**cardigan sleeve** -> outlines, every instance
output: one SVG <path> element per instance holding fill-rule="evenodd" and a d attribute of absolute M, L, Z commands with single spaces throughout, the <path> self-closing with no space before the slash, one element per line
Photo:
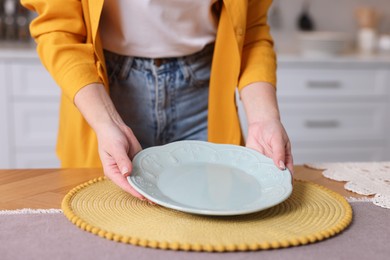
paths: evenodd
<path fill-rule="evenodd" d="M 37 13 L 37 17 L 30 23 L 30 32 L 37 45 L 37 52 L 43 64 L 60 87 L 67 98 L 73 102 L 74 97 L 79 90 L 86 85 L 97 82 L 102 82 L 97 69 L 97 64 L 93 46 L 86 28 L 81 0 L 21 0 L 22 5 L 31 10 Z"/>
<path fill-rule="evenodd" d="M 273 40 L 270 33 L 270 29 L 267 23 L 267 12 L 273 0 L 249 0 L 247 14 L 247 23 L 243 48 L 242 53 L 241 68 L 238 86 L 239 90 L 240 90 L 249 84 L 255 82 L 267 82 L 276 87 L 276 55 L 273 48 Z"/>

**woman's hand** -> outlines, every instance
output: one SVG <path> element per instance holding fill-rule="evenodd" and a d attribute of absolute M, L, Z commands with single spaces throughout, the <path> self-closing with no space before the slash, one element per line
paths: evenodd
<path fill-rule="evenodd" d="M 99 149 L 99 155 L 103 166 L 104 174 L 117 185 L 125 191 L 140 199 L 146 199 L 130 186 L 126 177 L 131 174 L 132 168 L 131 159 L 141 150 L 141 146 L 131 130 L 123 121 L 116 110 L 109 96 L 105 90 L 103 85 L 97 83 L 88 85 L 81 89 L 76 95 L 74 101 L 79 110 L 92 128 L 93 128 L 97 136 Z"/>
<path fill-rule="evenodd" d="M 293 174 L 293 159 L 291 151 L 291 145 L 289 139 L 285 130 L 280 121 L 281 120 L 271 120 L 267 122 L 259 122 L 253 123 L 248 126 L 248 134 L 246 142 L 246 147 L 254 149 L 267 156 L 273 159 L 275 165 L 281 169 L 285 169 L 287 167 Z"/>
<path fill-rule="evenodd" d="M 100 127 L 97 132 L 97 136 L 99 148 L 99 154 L 105 175 L 116 184 L 125 191 L 128 192 L 134 196 L 143 200 L 146 199 L 132 187 L 127 180 L 127 176 L 132 172 L 132 166 L 131 159 L 141 150 L 141 146 L 131 130 L 127 125 L 120 123 L 118 124 L 114 122 L 103 127 Z"/>
<path fill-rule="evenodd" d="M 286 166 L 293 175 L 293 159 L 291 151 L 291 144 L 287 134 L 280 120 L 280 116 L 276 98 L 276 92 L 275 87 L 268 83 L 264 82 L 255 82 L 242 89 L 240 94 L 245 108 L 248 126 L 248 133 L 246 143 L 246 147 L 254 149 L 267 156 L 273 159 L 275 165 L 279 168 L 284 170 Z"/>

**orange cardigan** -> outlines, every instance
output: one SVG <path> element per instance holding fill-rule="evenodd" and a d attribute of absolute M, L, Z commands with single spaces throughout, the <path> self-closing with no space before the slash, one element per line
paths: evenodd
<path fill-rule="evenodd" d="M 98 26 L 104 0 L 69 0 L 65 1 L 61 0 L 21 0 L 22 4 L 29 9 L 35 11 L 38 15 L 32 22 L 30 26 L 31 33 L 37 44 L 37 51 L 43 64 L 50 73 L 62 90 L 57 151 L 62 167 L 100 167 L 101 165 L 97 150 L 97 140 L 95 134 L 74 105 L 73 100 L 77 92 L 85 86 L 92 83 L 101 82 L 109 90 L 105 64 Z M 224 0 L 219 22 L 215 45 L 210 82 L 208 125 L 208 138 L 210 142 L 238 144 L 242 143 L 242 137 L 235 102 L 235 88 L 241 89 L 252 82 L 268 82 L 276 86 L 276 61 L 272 40 L 267 23 L 267 12 L 272 0 Z"/>

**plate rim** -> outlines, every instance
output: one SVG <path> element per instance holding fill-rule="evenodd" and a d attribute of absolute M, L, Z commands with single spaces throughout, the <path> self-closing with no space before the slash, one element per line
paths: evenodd
<path fill-rule="evenodd" d="M 283 196 L 266 206 L 258 207 L 254 207 L 246 210 L 242 209 L 234 210 L 219 210 L 201 209 L 190 206 L 183 207 L 177 204 L 183 205 L 182 203 L 172 204 L 159 199 L 151 195 L 139 186 L 134 180 L 135 176 L 131 174 L 127 177 L 129 184 L 138 192 L 147 199 L 159 205 L 182 212 L 200 215 L 221 216 L 228 216 L 249 214 L 267 209 L 277 205 L 286 200 L 292 193 L 293 189 L 292 180 L 292 176 L 289 170 L 287 168 L 279 171 L 289 173 L 286 175 L 289 180 L 287 188 L 287 191 L 284 196 Z M 142 155 L 152 150 L 162 150 L 169 146 L 181 144 L 188 144 L 188 143 L 205 145 L 213 148 L 218 147 L 219 150 L 222 147 L 227 147 L 251 153 L 258 157 L 263 157 L 267 159 L 273 161 L 271 159 L 253 149 L 237 145 L 227 144 L 219 144 L 206 141 L 188 140 L 183 140 L 169 143 L 164 145 L 155 146 L 142 150 L 133 158 L 133 162 Z M 272 164 L 265 162 L 260 163 L 267 164 Z M 274 164 L 271 165 L 278 169 Z M 233 167 L 228 165 L 226 166 Z"/>

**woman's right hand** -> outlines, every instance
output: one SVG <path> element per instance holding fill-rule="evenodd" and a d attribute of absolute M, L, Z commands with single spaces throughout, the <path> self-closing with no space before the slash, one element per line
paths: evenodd
<path fill-rule="evenodd" d="M 99 154 L 102 164 L 104 173 L 108 178 L 125 191 L 140 199 L 144 200 L 145 198 L 132 187 L 127 180 L 127 176 L 132 172 L 132 166 L 131 159 L 142 149 L 138 141 L 129 127 L 123 123 L 117 123 L 113 122 L 102 127 L 97 131 L 98 147 Z"/>
<path fill-rule="evenodd" d="M 105 175 L 117 185 L 125 191 L 140 199 L 146 199 L 132 187 L 127 180 L 127 176 L 131 174 L 132 168 L 131 160 L 142 148 L 132 131 L 123 121 L 116 110 L 114 105 L 111 100 L 103 85 L 98 83 L 94 83 L 86 86 L 79 91 L 74 98 L 74 102 L 77 107 L 89 124 L 94 130 L 97 136 L 99 154 Z"/>

